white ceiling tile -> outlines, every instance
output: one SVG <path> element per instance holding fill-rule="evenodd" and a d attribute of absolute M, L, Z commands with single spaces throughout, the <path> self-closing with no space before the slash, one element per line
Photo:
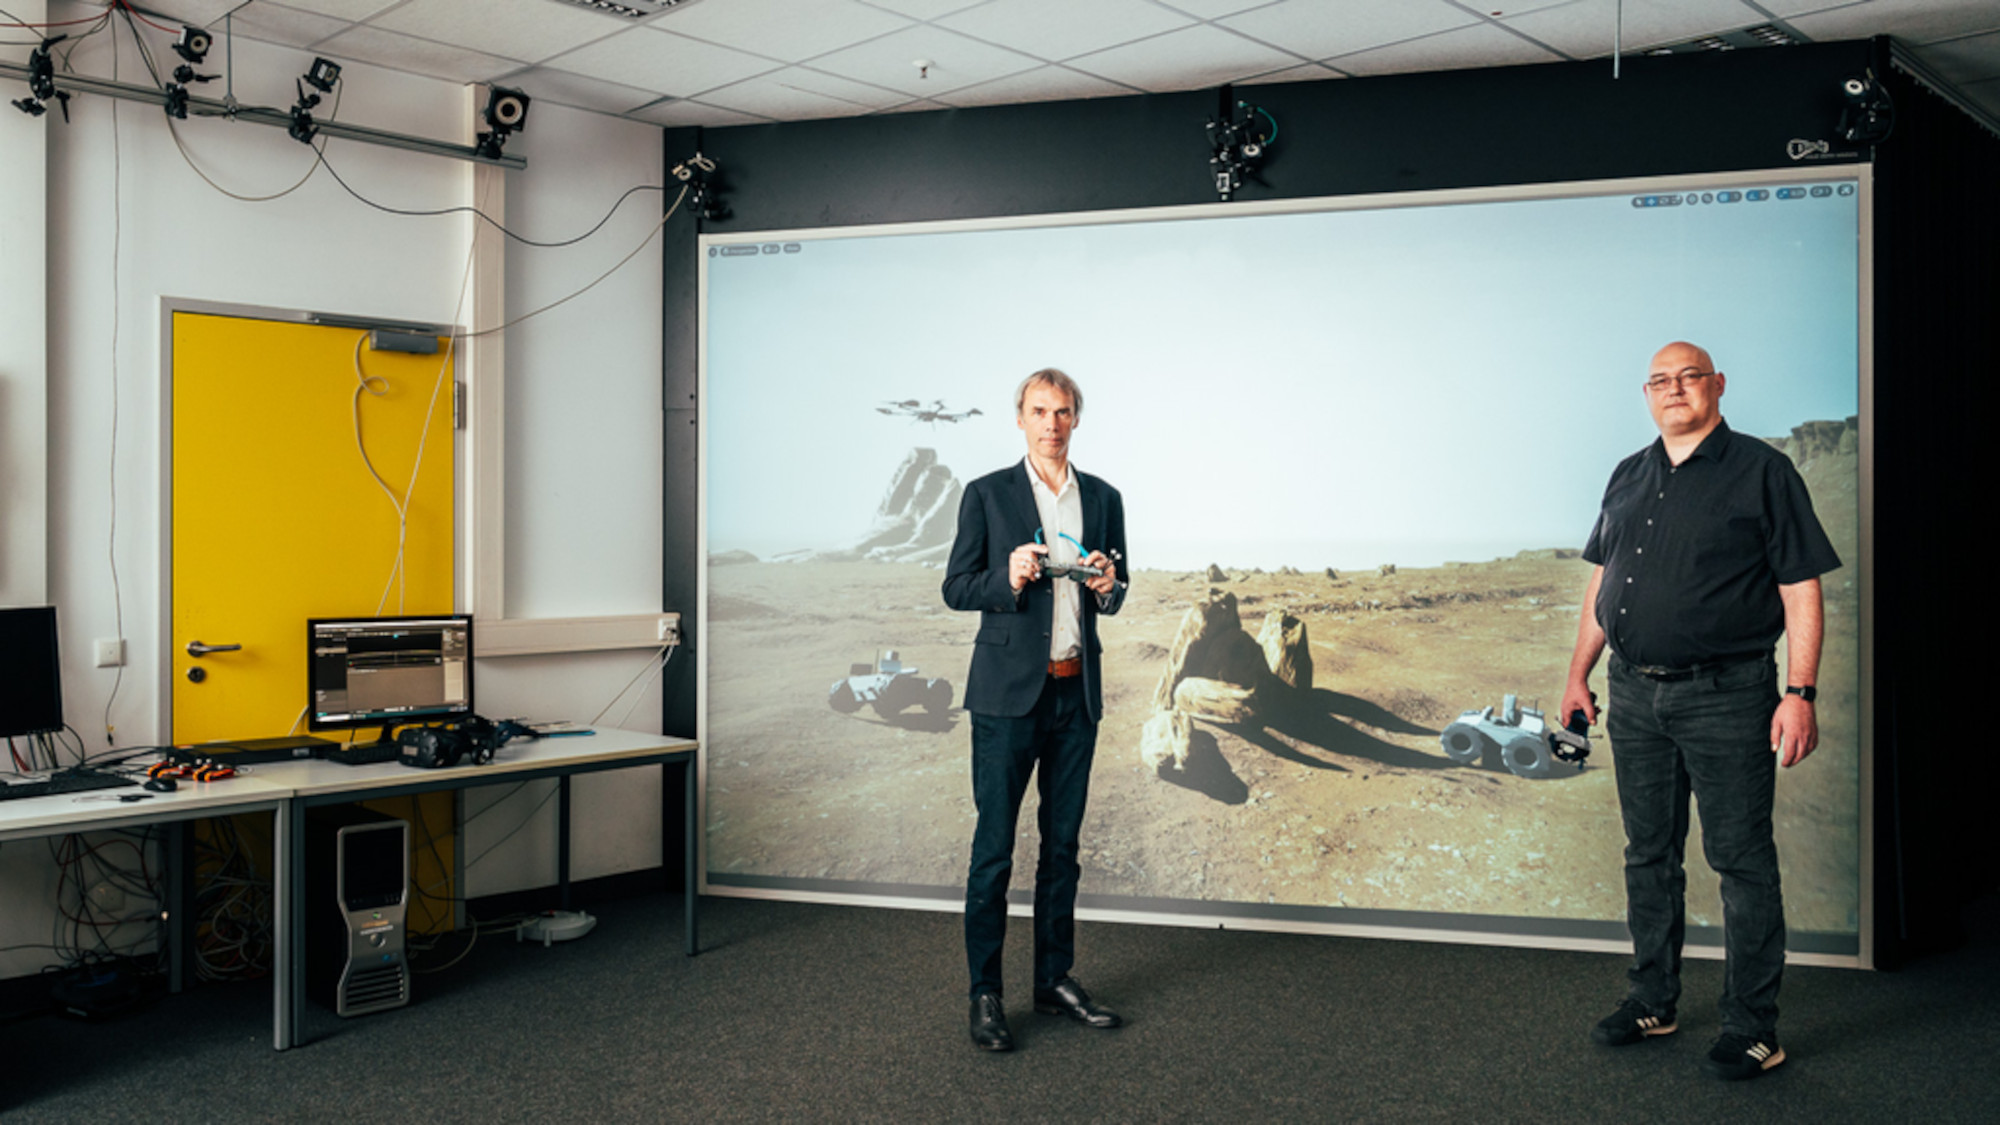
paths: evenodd
<path fill-rule="evenodd" d="M 1519 0 L 1513 3 L 1480 3 L 1467 0 L 1467 6 L 1481 13 L 1498 18 L 1510 17 L 1550 8 L 1564 6 L 1575 0 Z"/>
<path fill-rule="evenodd" d="M 947 92 L 1034 67 L 1038 60 L 933 27 L 921 25 L 814 59 L 813 67 L 854 80 L 896 89 L 911 97 L 936 97 Z M 932 63 L 925 77 L 914 63 L 921 58 Z"/>
<path fill-rule="evenodd" d="M 982 3 L 988 0 L 863 0 L 867 4 L 920 20 L 929 20 Z"/>
<path fill-rule="evenodd" d="M 1059 66 L 1044 66 L 1039 68 L 955 91 L 938 99 L 953 106 L 963 107 L 1128 95 L 1135 93 L 1134 89 Z"/>
<path fill-rule="evenodd" d="M 290 6 L 307 10 L 327 17 L 354 22 L 360 22 L 405 0 L 295 0 Z M 250 0 L 252 5 L 260 5 L 267 0 Z"/>
<path fill-rule="evenodd" d="M 690 96 L 779 68 L 776 63 L 727 48 L 653 29 L 649 26 L 639 26 L 547 61 L 543 65 L 680 97 Z"/>
<path fill-rule="evenodd" d="M 799 67 L 790 67 L 705 93 L 701 99 L 709 104 L 769 118 L 795 119 L 854 116 L 894 106 L 909 100 L 909 95 Z"/>
<path fill-rule="evenodd" d="M 1624 0 L 1622 48 L 1626 54 L 1768 22 L 1766 16 L 1736 0 Z M 1611 55 L 1619 21 L 1616 0 L 1574 0 L 1566 4 L 1502 18 L 1502 22 L 1573 58 L 1593 58 Z"/>
<path fill-rule="evenodd" d="M 693 6 L 655 22 L 651 26 L 784 61 L 796 62 L 911 26 L 908 18 L 849 0 L 722 0 Z"/>
<path fill-rule="evenodd" d="M 621 114 L 658 100 L 658 93 L 551 68 L 534 67 L 504 76 L 499 84 L 519 89 L 536 102 L 546 101 L 555 104 L 613 114 Z"/>
<path fill-rule="evenodd" d="M 1325 60 L 1327 64 L 1353 75 L 1375 75 L 1541 63 L 1562 61 L 1560 56 L 1493 25 L 1482 23 L 1430 36 Z"/>
<path fill-rule="evenodd" d="M 137 5 L 141 10 L 151 15 L 154 23 L 206 27 L 213 21 L 220 21 L 222 17 L 243 4 L 243 0 L 163 0 Z M 377 0 L 379 5 L 393 0 Z M 51 15 L 55 20 L 66 17 Z M 97 4 L 100 9 L 107 5 Z"/>
<path fill-rule="evenodd" d="M 1955 84 L 1964 84 L 2000 77 L 2000 31 L 1932 43 L 1920 49 L 1922 60 L 1946 80 Z"/>
<path fill-rule="evenodd" d="M 1165 5 L 1202 19 L 1213 19 L 1273 3 L 1278 0 L 1161 0 Z"/>
<path fill-rule="evenodd" d="M 336 60 L 352 60 L 463 83 L 488 81 L 500 74 L 517 70 L 520 62 L 365 26 L 358 26 L 318 44 L 320 53 Z"/>
<path fill-rule="evenodd" d="M 632 27 L 628 21 L 545 0 L 411 0 L 368 21 L 372 26 L 511 58 L 539 61 Z"/>
<path fill-rule="evenodd" d="M 1973 33 L 2000 29 L 2000 4 L 1990 0 L 1874 0 L 1834 8 L 1823 2 L 1814 7 L 1830 10 L 1784 17 L 1788 22 L 1815 40 L 1825 41 L 1888 34 L 1918 45 Z"/>
<path fill-rule="evenodd" d="M 298 48 L 307 47 L 351 27 L 350 23 L 262 1 L 241 6 L 229 21 L 234 34 L 260 41 Z M 224 23 L 217 19 L 210 29 L 220 35 Z"/>
<path fill-rule="evenodd" d="M 1478 17 L 1444 0 L 1399 0 L 1393 4 L 1372 0 L 1285 0 L 1278 4 L 1218 20 L 1218 24 L 1305 57 L 1319 59 L 1355 52 L 1475 23 Z"/>
<path fill-rule="evenodd" d="M 1341 78 L 1346 76 L 1317 63 L 1310 63 L 1286 68 L 1260 75 L 1236 79 L 1232 85 L 1251 86 L 1303 81 L 1312 81 Z"/>
<path fill-rule="evenodd" d="M 1069 61 L 1069 66 L 1151 92 L 1187 90 L 1220 85 L 1243 77 L 1263 74 L 1297 65 L 1301 60 L 1209 25 L 1195 26 Z"/>
<path fill-rule="evenodd" d="M 693 126 L 718 127 L 767 123 L 766 119 L 687 100 L 667 100 L 629 112 L 626 117 L 670 128 Z"/>
<path fill-rule="evenodd" d="M 937 21 L 938 25 L 1053 62 L 1137 40 L 1191 24 L 1190 18 L 1145 0 L 1092 0 L 1088 4 L 1067 0 L 996 0 Z"/>

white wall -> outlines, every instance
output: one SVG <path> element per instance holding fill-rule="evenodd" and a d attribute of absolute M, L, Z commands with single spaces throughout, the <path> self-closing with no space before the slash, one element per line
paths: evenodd
<path fill-rule="evenodd" d="M 147 745 L 167 737 L 158 717 L 167 668 L 161 632 L 161 300 L 171 298 L 451 323 L 468 250 L 468 219 L 388 216 L 351 198 L 322 170 L 295 193 L 266 203 L 236 202 L 204 183 L 177 151 L 162 112 L 142 104 L 80 95 L 71 102 L 72 123 L 47 115 L 48 402 L 46 596 L 60 608 L 66 717 L 94 751 L 105 748 L 106 706 L 118 746 Z M 509 614 L 646 612 L 660 609 L 660 258 L 654 245 L 594 291 L 509 335 Z M 568 237 L 590 226 L 627 185 L 661 180 L 661 139 L 657 129 L 538 104 L 508 150 L 529 157 L 529 171 L 508 174 L 509 216 L 536 238 Z M 644 657 L 636 652 L 585 658 L 515 658 L 481 663 L 479 707 L 484 714 L 592 718 Z M 577 787 L 576 875 L 582 877 L 658 863 L 658 782 L 591 781 Z M 339 120 L 455 142 L 465 134 L 466 91 L 449 83 L 348 64 Z M 188 149 L 212 179 L 240 194 L 268 195 L 298 180 L 313 158 L 280 128 L 200 118 L 179 125 Z M 659 193 L 647 193 L 591 240 L 565 250 L 508 249 L 510 317 L 564 295 L 631 250 L 659 215 Z M 465 163 L 335 140 L 326 157 L 358 192 L 401 209 L 441 209 L 470 201 Z M 45 847 L 17 844 L 0 849 L 0 947 L 47 939 L 49 870 Z M 242 40 L 235 45 L 235 95 L 246 104 L 289 105 L 310 55 Z M 536 851 L 553 853 L 552 819 L 523 831 L 471 872 L 472 894 L 546 883 Z M 109 32 L 83 42 L 72 61 L 80 74 L 113 76 Z M 89 666 L 93 638 L 124 636 L 130 661 L 122 676 Z M 22 507 L 0 507 L 5 542 L 43 534 Z M 474 824 L 466 846 L 475 854 L 512 825 L 500 810 Z M 36 971 L 47 958 L 34 950 L 0 955 L 0 978 Z M 120 81 L 147 80 L 122 26 L 115 65 Z M 9 119 L 0 218 L 19 206 Z M 658 689 L 627 721 L 633 729 L 658 730 Z M 90 14 L 96 9 L 57 2 L 51 20 Z"/>
<path fill-rule="evenodd" d="M 9 108 L 0 115 L 0 304 L 0 607 L 46 604 L 45 527 L 47 504 L 45 297 L 42 273 L 32 265 L 45 259 L 43 223 L 46 171 L 45 125 Z M 46 8 L 44 0 L 8 2 L 5 10 L 25 22 L 42 22 Z M 27 49 L 0 47 L 0 58 L 25 62 Z M 26 32 L 9 32 L 0 38 L 27 39 Z M 4 100 L 11 101 L 22 92 L 11 92 Z"/>

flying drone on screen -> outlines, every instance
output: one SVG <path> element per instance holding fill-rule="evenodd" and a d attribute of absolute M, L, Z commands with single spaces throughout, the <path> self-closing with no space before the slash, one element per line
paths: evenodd
<path fill-rule="evenodd" d="M 973 408 L 959 412 L 948 411 L 943 400 L 934 400 L 928 407 L 918 400 L 903 400 L 887 403 L 876 408 L 879 413 L 893 417 L 898 416 L 907 417 L 915 421 L 930 423 L 934 427 L 937 422 L 955 423 L 970 417 L 983 414 L 979 409 Z"/>

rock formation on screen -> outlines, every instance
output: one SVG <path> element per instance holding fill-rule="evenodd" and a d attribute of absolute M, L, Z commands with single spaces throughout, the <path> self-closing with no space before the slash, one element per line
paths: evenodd
<path fill-rule="evenodd" d="M 942 563 L 947 559 L 955 535 L 957 512 L 964 488 L 949 468 L 940 463 L 934 449 L 913 448 L 892 474 L 869 529 L 849 546 L 812 553 L 811 561 L 852 561 L 861 559 L 888 562 Z"/>
<path fill-rule="evenodd" d="M 1313 677 L 1310 643 L 1306 623 L 1282 610 L 1272 610 L 1255 638 L 1243 626 L 1236 595 L 1212 589 L 1184 615 L 1153 698 L 1155 713 L 1142 730 L 1138 752 L 1143 766 L 1156 772 L 1185 769 L 1195 719 L 1226 725 L 1256 725 L 1311 694 Z"/>

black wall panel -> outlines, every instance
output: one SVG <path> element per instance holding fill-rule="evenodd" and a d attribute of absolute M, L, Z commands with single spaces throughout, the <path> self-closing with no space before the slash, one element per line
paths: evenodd
<path fill-rule="evenodd" d="M 1784 167 L 1868 159 L 1836 139 L 1843 80 L 1871 68 L 1887 74 L 1885 45 L 1879 40 L 1627 59 L 1615 81 L 1608 61 L 1323 81 L 1111 99 L 942 111 L 665 133 L 668 166 L 699 150 L 718 162 L 728 217 L 706 224 L 713 231 L 757 231 L 1213 203 L 1205 124 L 1228 94 L 1269 110 L 1280 129 L 1259 184 L 1246 184 L 1238 199 L 1295 198 Z M 700 608 L 696 603 L 696 253 L 689 225 L 673 223 L 666 263 L 667 607 L 683 611 L 689 646 L 668 681 L 667 730 L 694 734 L 692 642 Z M 1931 759 L 1914 792 L 1885 772 L 1897 761 L 1895 731 L 1880 725 L 1877 826 L 1878 919 L 1896 918 L 1895 948 L 1918 949 L 1948 905 L 1936 880 L 1905 887 L 1899 871 L 1926 868 L 1962 835 L 1911 827 L 1916 802 L 1950 801 L 1935 778 L 1950 768 Z M 1892 204 L 1903 218 L 1877 272 L 1878 303 L 1929 262 L 1930 244 L 1954 235 L 1923 219 L 1949 170 L 1923 146 L 1993 142 L 1940 102 L 1911 108 L 1916 119 L 1878 155 L 1899 177 L 1877 199 L 1878 222 Z M 1923 298 L 1912 298 L 1916 308 L 1877 348 L 1878 393 L 1884 400 L 1875 438 L 1885 486 L 1909 487 L 1925 467 L 1892 451 L 1922 445 L 1925 422 L 1900 386 L 1905 348 L 1917 347 Z M 1909 678 L 1890 657 L 1936 642 L 1928 633 L 1877 629 L 1901 648 L 1876 647 L 1881 715 L 1910 706 Z M 1995 266 L 1990 240 L 1957 249 L 1956 306 L 1991 288 Z M 1907 549 L 1879 540 L 1878 575 L 1896 574 Z M 1831 151 L 1797 159 L 1795 142 L 1823 142 Z M 1990 860 L 1981 879 L 1950 881 L 1954 889 L 1993 884 Z M 1908 597 L 1883 595 L 1882 606 L 1902 614 Z M 1996 198 L 1990 170 L 1974 191 Z M 1984 291 L 1962 281 L 1967 272 L 1986 278 Z M 1956 363 L 1970 358 L 1956 343 L 1945 350 Z"/>

